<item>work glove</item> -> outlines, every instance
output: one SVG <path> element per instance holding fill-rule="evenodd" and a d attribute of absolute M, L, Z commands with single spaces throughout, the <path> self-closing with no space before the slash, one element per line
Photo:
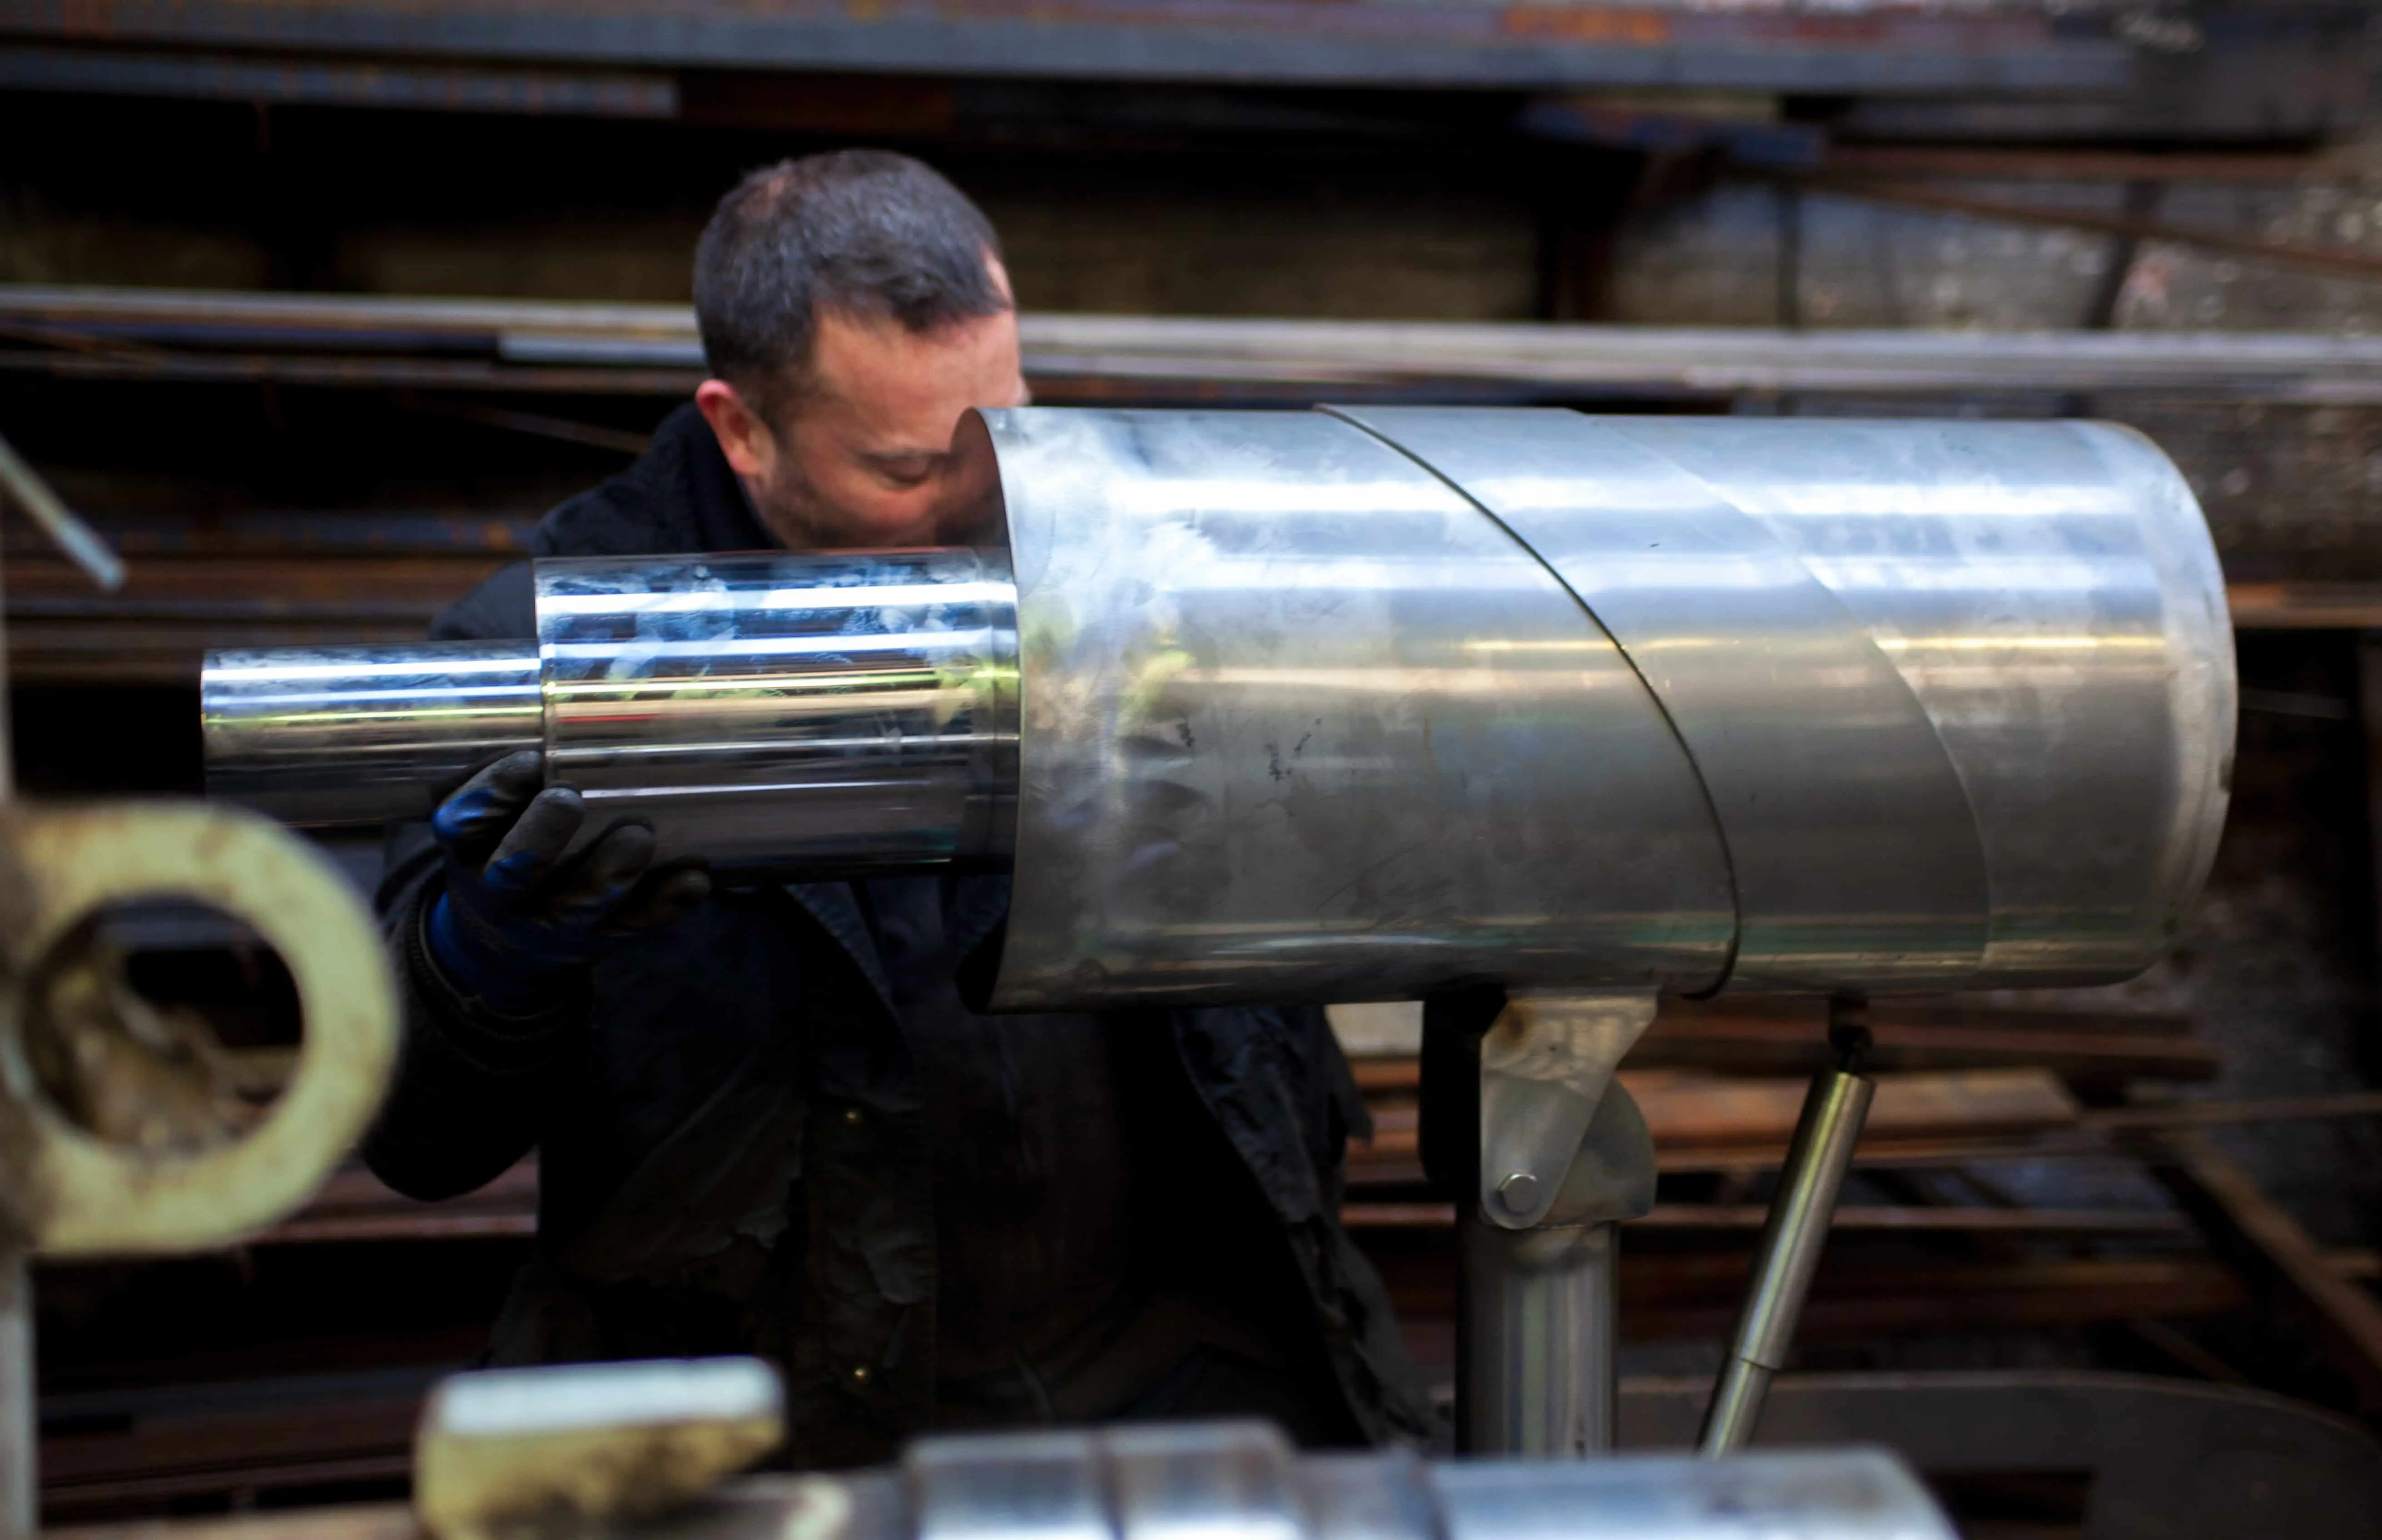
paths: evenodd
<path fill-rule="evenodd" d="M 655 838 L 649 826 L 629 821 L 613 825 L 576 852 L 569 849 L 586 817 L 581 794 L 566 785 L 545 787 L 541 753 L 525 750 L 496 761 L 468 780 L 436 810 L 431 829 L 443 856 L 445 886 L 424 918 L 423 940 L 432 962 L 454 990 L 501 1015 L 539 1015 L 576 984 L 595 959 L 614 940 L 680 918 L 710 894 L 709 876 L 698 862 L 654 863 Z"/>

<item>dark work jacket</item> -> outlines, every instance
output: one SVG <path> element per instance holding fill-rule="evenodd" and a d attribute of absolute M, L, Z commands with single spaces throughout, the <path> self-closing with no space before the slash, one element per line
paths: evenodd
<path fill-rule="evenodd" d="M 683 921 L 611 947 L 584 990 L 534 1020 L 494 1018 L 449 989 L 421 951 L 419 910 L 436 891 L 439 865 L 424 825 L 394 829 L 382 899 L 408 1000 L 405 1040 L 394 1092 L 363 1149 L 370 1167 L 397 1191 L 429 1200 L 473 1191 L 535 1148 L 541 1160 L 537 1249 L 499 1323 L 492 1357 L 509 1363 L 757 1351 L 787 1372 L 796 1463 L 832 1466 L 881 1460 L 933 1417 L 936 1265 L 930 1161 L 919 1085 L 865 912 L 850 883 L 722 888 Z M 1242 1007 L 1135 1012 L 1130 1040 L 1151 1046 L 1190 1112 L 1181 1165 L 1196 1190 L 1218 1198 L 1182 1219 L 1223 1232 L 1197 1238 L 1212 1254 L 1278 1271 L 1357 1428 L 1369 1438 L 1432 1437 L 1435 1422 L 1378 1277 L 1338 1223 L 1345 1136 L 1369 1130 L 1345 1062 L 1317 1008 Z M 674 412 L 633 467 L 550 513 L 533 542 L 537 556 L 681 554 L 772 546 L 706 425 L 691 404 Z M 526 566 L 503 569 L 444 614 L 433 630 L 441 639 L 512 639 L 534 634 Z M 956 952 L 993 934 L 1007 913 L 1005 877 L 958 878 L 945 904 Z"/>

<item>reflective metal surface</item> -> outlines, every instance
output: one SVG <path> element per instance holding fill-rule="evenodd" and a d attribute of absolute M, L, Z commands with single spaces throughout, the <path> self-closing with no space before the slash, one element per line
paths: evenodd
<path fill-rule="evenodd" d="M 1093 1435 L 1075 1431 L 1047 1431 L 992 1437 L 944 1437 L 921 1441 L 905 1451 L 903 1466 L 915 1515 L 915 1540 L 1016 1540 L 1023 1534 L 1038 1540 L 1109 1540 L 1108 1493 Z"/>
<path fill-rule="evenodd" d="M 1619 1221 L 1643 1216 L 1653 1206 L 1656 1180 L 1655 1149 L 1644 1117 L 1625 1086 L 1600 1084 L 1590 1117 L 1546 1177 L 1552 1196 L 1529 1227 L 1517 1227 L 1503 1208 L 1496 1164 L 1483 1164 L 1480 1201 L 1459 1213 L 1461 1252 L 1455 1423 L 1457 1449 L 1473 1454 L 1569 1457 L 1614 1447 L 1618 1369 L 1615 1315 Z M 1480 1119 L 1482 1160 L 1490 1163 L 1504 1142 L 1501 1122 L 1530 1120 L 1497 1092 L 1510 1086 L 1510 1067 L 1492 1068 L 1495 1058 L 1513 1057 L 1488 1041 L 1511 1031 L 1512 1004 L 1481 1045 Z M 1639 1025 L 1635 1013 L 1610 1012 L 1631 1041 Z"/>
<path fill-rule="evenodd" d="M 1458 1355 L 1459 1450 L 1467 1453 L 1571 1459 L 1613 1448 L 1616 1435 L 1616 1325 L 1618 1226 L 1610 1222 L 1508 1230 L 1467 1214 L 1458 1222 L 1462 1242 L 1463 1337 Z"/>
<path fill-rule="evenodd" d="M 1430 1476 L 1443 1516 L 1445 1540 L 1951 1540 L 1953 1527 L 1909 1469 L 1885 1450 L 1854 1448 L 1750 1454 L 1713 1462 L 1688 1456 L 1645 1455 L 1568 1461 L 1491 1461 L 1434 1466 Z"/>
<path fill-rule="evenodd" d="M 1952 1529 L 1917 1478 L 1891 1455 L 1873 1449 L 1809 1449 L 1708 1461 L 1679 1454 L 1425 1463 L 1402 1448 L 1359 1453 L 1302 1454 L 1269 1424 L 1123 1424 L 1103 1429 L 935 1436 L 912 1444 L 900 1465 L 898 1497 L 887 1490 L 892 1473 L 806 1475 L 782 1488 L 748 1482 L 754 1498 L 782 1492 L 786 1521 L 771 1526 L 751 1498 L 678 1517 L 669 1533 L 682 1536 L 770 1533 L 846 1540 L 924 1540 L 960 1535 L 1003 1540 L 1949 1540 Z"/>
<path fill-rule="evenodd" d="M 1848 1070 L 1831 1069 L 1813 1078 L 1756 1250 L 1745 1297 L 1703 1428 L 1700 1446 L 1707 1455 L 1732 1453 L 1750 1442 L 1773 1376 L 1784 1368 L 1875 1089 L 1874 1082 Z"/>
<path fill-rule="evenodd" d="M 956 446 L 1001 494 L 1015 575 L 974 551 L 632 558 L 543 564 L 539 689 L 551 769 L 608 814 L 651 818 L 667 846 L 750 875 L 831 875 L 954 860 L 1013 861 L 1016 886 L 995 1008 L 1411 997 L 1469 980 L 1529 990 L 1909 989 L 2107 982 L 2140 971 L 2170 937 L 2205 874 L 2224 813 L 2234 706 L 2229 630 L 2208 533 L 2180 477 L 2145 440 L 2097 424 L 1583 418 L 1561 411 L 1422 409 L 1348 415 L 1035 409 L 965 418 Z M 217 659 L 208 678 L 216 782 L 293 818 L 414 813 L 466 760 L 523 739 L 522 652 L 497 646 L 480 656 L 388 654 L 384 690 L 344 657 Z"/>
<path fill-rule="evenodd" d="M 1642 448 L 1614 424 L 1566 411 L 1374 409 L 1343 412 L 1447 477 L 1543 557 L 1627 654 L 1686 746 L 1721 825 L 1735 882 L 1739 924 L 1731 976 L 1752 987 L 1813 988 L 1853 976 L 1885 986 L 1957 984 L 1976 970 L 1984 944 L 1985 881 L 1976 833 L 1959 781 L 1920 703 L 1858 620 L 1769 528 L 1665 456 Z"/>
<path fill-rule="evenodd" d="M 2218 565 L 2204 518 L 2183 477 L 2146 437 L 2120 426 L 2091 422 L 1828 423 L 1829 432 L 1794 433 L 1799 422 L 1737 419 L 1695 425 L 1654 419 L 1615 425 L 1639 443 L 1676 458 L 1769 526 L 1868 628 L 1925 707 L 1960 774 L 1983 841 L 1992 897 L 1984 969 L 1971 987 L 2012 987 L 2105 981 L 2138 971 L 2172 940 L 2213 860 L 2230 784 L 2236 701 L 2232 636 Z"/>
<path fill-rule="evenodd" d="M 545 560 L 535 568 L 548 777 L 582 790 L 595 828 L 623 816 L 649 820 L 665 852 L 699 852 L 721 866 L 847 872 L 1006 855 L 1013 824 L 1015 638 L 1011 586 L 1000 554 L 953 547 L 914 551 Z"/>
<path fill-rule="evenodd" d="M 539 746 L 543 734 L 537 657 L 527 640 L 508 650 L 474 642 L 209 653 L 202 675 L 203 724 L 209 794 L 261 808 L 289 823 L 316 825 L 371 825 L 425 814 L 476 766 L 505 752 Z"/>
<path fill-rule="evenodd" d="M 1436 478 L 1357 429 L 1323 414 L 1029 409 L 984 415 L 1000 467 L 1019 593 L 1021 723 L 1019 829 L 1013 911 L 995 1004 L 1033 1009 L 1131 1001 L 1408 997 L 1458 978 L 1699 989 L 1719 978 L 1733 926 L 1721 845 L 1687 757 L 1620 653 L 1537 559 Z"/>
<path fill-rule="evenodd" d="M 1743 987 L 2019 986 L 2098 980 L 2139 970 L 2166 941 L 2205 873 L 2222 821 L 2234 715 L 2230 639 L 2213 549 L 2196 505 L 2175 469 L 2139 435 L 2103 424 L 1583 417 L 1560 411 L 1370 409 L 1348 413 L 1429 463 L 1529 542 L 1611 630 L 1663 703 L 1713 797 L 1729 847 L 1742 924 L 1732 983 Z"/>
<path fill-rule="evenodd" d="M 1238 1540 L 1303 1540 L 1307 1529 L 1292 1446 L 1275 1427 L 1260 1423 L 1193 1423 L 1116 1426 L 1102 1436 L 1117 1540 L 1207 1540 L 1224 1534 Z"/>

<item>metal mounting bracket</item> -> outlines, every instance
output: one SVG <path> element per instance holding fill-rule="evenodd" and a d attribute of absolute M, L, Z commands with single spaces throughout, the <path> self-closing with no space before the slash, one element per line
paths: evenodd
<path fill-rule="evenodd" d="M 1651 1023 L 1657 997 L 1648 991 L 1593 995 L 1516 996 L 1510 998 L 1480 1043 L 1480 1213 L 1492 1224 L 1512 1230 L 1544 1223 L 1621 1059 Z"/>

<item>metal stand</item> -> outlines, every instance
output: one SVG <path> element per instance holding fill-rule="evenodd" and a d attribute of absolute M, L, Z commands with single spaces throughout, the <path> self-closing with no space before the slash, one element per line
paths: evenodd
<path fill-rule="evenodd" d="M 1705 1416 L 1700 1448 L 1706 1455 L 1730 1454 L 1750 1442 L 1773 1377 L 1785 1365 L 1875 1086 L 1856 1069 L 1870 1043 L 1864 1002 L 1841 996 L 1832 1002 L 1829 1037 L 1839 1064 L 1818 1074 L 1811 1082 L 1762 1234 L 1731 1345 Z"/>
<path fill-rule="evenodd" d="M 27 1540 L 36 1533 L 38 1519 L 38 1485 L 36 1461 L 36 1414 L 30 1259 L 24 1252 L 0 1242 L 0 1540 Z"/>
<path fill-rule="evenodd" d="M 1617 1428 L 1616 1326 L 1618 1220 L 1644 1214 L 1651 1206 L 1655 1174 L 1651 1139 L 1639 1110 L 1624 1087 L 1607 1088 L 1560 1184 L 1554 1206 L 1537 1225 L 1504 1228 L 1474 1211 L 1460 1220 L 1461 1250 L 1457 1448 L 1464 1452 L 1574 1458 L 1615 1448 Z"/>
<path fill-rule="evenodd" d="M 1612 1079 L 1615 1067 L 1652 1018 L 1651 995 L 1480 999 L 1427 1013 L 1424 1102 L 1425 1158 L 1434 1179 L 1457 1189 L 1461 1249 L 1458 1316 L 1457 1448 L 1470 1453 L 1565 1458 L 1613 1448 L 1617 1399 L 1615 1310 L 1617 1222 L 1651 1207 L 1655 1172 L 1651 1137 L 1636 1104 Z"/>

